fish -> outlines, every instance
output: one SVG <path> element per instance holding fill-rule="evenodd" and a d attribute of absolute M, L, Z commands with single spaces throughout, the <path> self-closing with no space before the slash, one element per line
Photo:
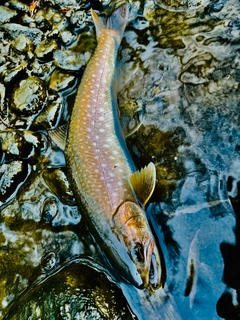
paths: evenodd
<path fill-rule="evenodd" d="M 150 290 L 155 290 L 163 285 L 161 281 L 162 275 L 160 253 L 147 219 L 145 211 L 145 206 L 151 196 L 155 186 L 156 178 L 156 166 L 152 163 L 137 171 L 126 145 L 119 121 L 116 94 L 114 87 L 114 79 L 118 49 L 120 45 L 128 19 L 128 4 L 123 4 L 107 17 L 99 16 L 91 9 L 92 17 L 95 25 L 98 44 L 91 58 L 86 67 L 77 92 L 68 130 L 65 153 L 68 174 L 78 206 L 98 242 L 114 269 L 118 271 L 121 277 L 138 288 L 146 288 Z"/>

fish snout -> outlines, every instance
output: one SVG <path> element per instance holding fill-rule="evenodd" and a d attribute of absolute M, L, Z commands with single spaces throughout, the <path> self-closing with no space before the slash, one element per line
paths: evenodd
<path fill-rule="evenodd" d="M 158 250 L 155 243 L 155 241 L 152 237 L 146 244 L 136 243 L 134 250 L 133 256 L 136 264 L 138 268 L 139 273 L 143 282 L 143 286 L 146 288 L 150 288 L 154 290 L 158 289 L 161 285 L 161 277 L 162 275 L 160 258 Z"/>

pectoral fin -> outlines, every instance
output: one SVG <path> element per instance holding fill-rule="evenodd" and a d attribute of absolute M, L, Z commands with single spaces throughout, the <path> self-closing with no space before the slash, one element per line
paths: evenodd
<path fill-rule="evenodd" d="M 53 141 L 60 149 L 64 151 L 66 147 L 67 139 L 68 124 L 66 124 L 56 128 L 58 129 L 51 130 L 47 133 L 49 133 L 49 135 Z"/>
<path fill-rule="evenodd" d="M 156 181 L 156 170 L 155 166 L 151 161 L 150 163 L 139 171 L 138 171 L 131 175 L 130 180 L 130 182 L 134 191 L 140 202 L 144 205 L 146 205 L 146 204 L 150 198 L 154 190 Z"/>

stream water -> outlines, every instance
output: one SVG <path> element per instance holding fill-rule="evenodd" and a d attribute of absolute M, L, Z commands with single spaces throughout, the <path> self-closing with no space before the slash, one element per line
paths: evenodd
<path fill-rule="evenodd" d="M 29 16 L 29 1 L 2 0 L 0 7 L 0 241 L 0 319 L 179 319 L 188 320 L 238 319 L 240 315 L 239 299 L 240 269 L 239 247 L 240 243 L 240 89 L 240 3 L 236 0 L 194 1 L 163 0 L 131 1 L 129 22 L 120 48 L 116 75 L 121 124 L 126 133 L 135 131 L 125 139 L 138 169 L 153 161 L 157 170 L 157 185 L 147 210 L 148 217 L 163 253 L 166 284 L 151 295 L 119 280 L 113 281 L 114 269 L 104 264 L 105 259 L 100 248 L 88 231 L 74 200 L 66 173 L 64 154 L 49 139 L 47 132 L 68 121 L 73 105 L 75 93 L 86 64 L 96 45 L 95 33 L 89 9 L 103 10 L 116 4 L 110 1 L 41 0 L 33 17 Z"/>

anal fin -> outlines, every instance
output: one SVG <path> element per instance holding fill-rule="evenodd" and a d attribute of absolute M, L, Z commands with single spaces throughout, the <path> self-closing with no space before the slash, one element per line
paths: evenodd
<path fill-rule="evenodd" d="M 136 172 L 130 176 L 130 182 L 135 193 L 139 201 L 145 206 L 148 201 L 150 198 L 155 188 L 156 180 L 156 170 L 155 166 L 151 161 L 150 163 L 139 171 Z"/>
<path fill-rule="evenodd" d="M 64 151 L 66 147 L 67 140 L 68 124 L 64 124 L 56 129 L 48 131 L 48 133 L 52 140 L 60 149 Z"/>

